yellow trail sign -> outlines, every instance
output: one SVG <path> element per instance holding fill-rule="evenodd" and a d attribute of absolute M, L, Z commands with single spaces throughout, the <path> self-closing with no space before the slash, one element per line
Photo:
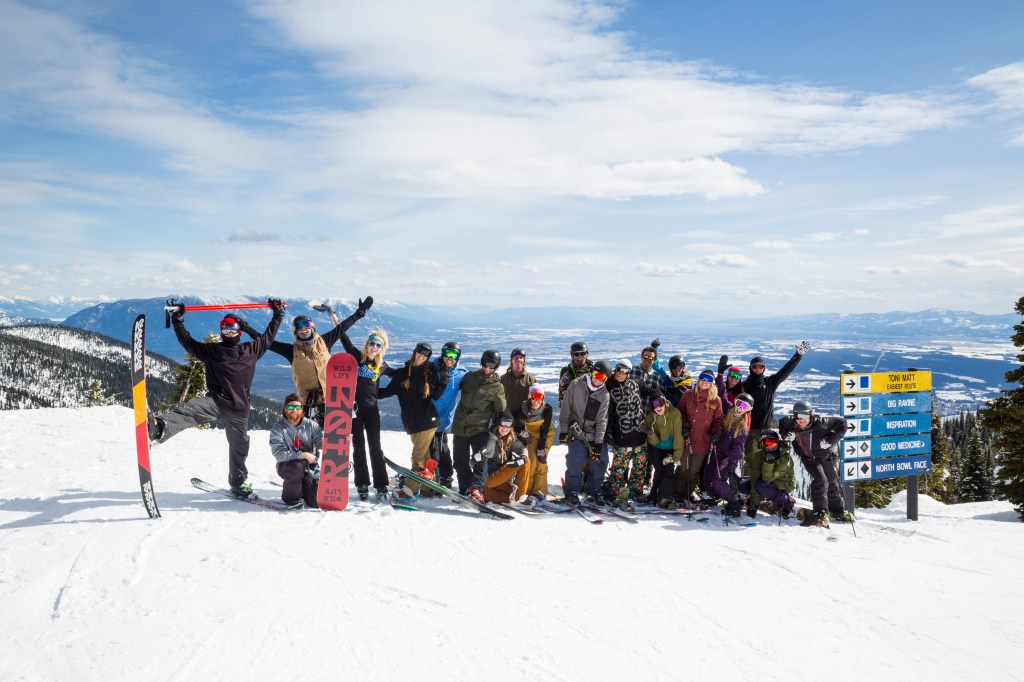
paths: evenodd
<path fill-rule="evenodd" d="M 906 371 L 902 372 L 884 372 L 860 374 L 840 374 L 841 393 L 845 395 L 855 394 L 930 391 L 932 387 L 932 371 Z"/>

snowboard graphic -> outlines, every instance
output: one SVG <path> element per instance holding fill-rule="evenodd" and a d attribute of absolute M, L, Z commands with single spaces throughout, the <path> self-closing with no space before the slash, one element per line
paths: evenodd
<path fill-rule="evenodd" d="M 325 401 L 324 440 L 317 500 L 320 509 L 342 511 L 348 504 L 352 420 L 355 395 L 358 363 L 354 357 L 347 353 L 336 353 L 329 359 L 326 373 L 327 387 Z"/>
<path fill-rule="evenodd" d="M 145 365 L 145 315 L 139 315 L 133 325 L 131 351 L 131 373 L 133 389 L 133 402 L 135 422 L 135 435 L 139 475 L 143 502 L 150 518 L 157 518 L 161 517 L 157 504 L 151 478 L 148 424 L 148 413 Z"/>

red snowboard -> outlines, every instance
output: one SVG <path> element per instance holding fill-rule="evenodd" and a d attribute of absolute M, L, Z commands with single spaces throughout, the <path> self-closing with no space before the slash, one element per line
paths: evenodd
<path fill-rule="evenodd" d="M 317 499 L 320 509 L 342 511 L 348 504 L 352 421 L 358 366 L 356 359 L 349 353 L 336 353 L 330 358 L 326 373 L 327 386 L 324 428 L 324 439 Z"/>

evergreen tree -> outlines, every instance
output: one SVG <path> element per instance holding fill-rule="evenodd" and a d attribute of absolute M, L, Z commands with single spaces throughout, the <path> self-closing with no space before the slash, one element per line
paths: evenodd
<path fill-rule="evenodd" d="M 979 412 L 982 423 L 993 432 L 992 445 L 996 460 L 995 493 L 1000 499 L 1006 499 L 1012 503 L 1024 522 L 1024 323 L 1014 325 L 1014 333 L 1011 338 L 1014 345 L 1022 351 L 1015 356 L 1022 366 L 1006 373 L 1005 380 L 1015 388 L 1001 391 L 1003 395 L 991 401 Z M 1024 297 L 1020 297 L 1015 306 L 1015 311 L 1024 317 Z"/>
<path fill-rule="evenodd" d="M 112 402 L 114 396 L 106 396 L 104 393 L 102 383 L 99 379 L 94 378 L 90 383 L 83 399 L 83 403 L 85 407 L 104 406 Z"/>
<path fill-rule="evenodd" d="M 974 429 L 969 440 L 963 461 L 963 472 L 959 492 L 959 498 L 961 502 L 971 502 L 988 501 L 993 499 L 993 489 L 992 462 L 983 441 L 980 429 Z"/>
<path fill-rule="evenodd" d="M 920 478 L 920 487 L 922 492 L 937 500 L 947 504 L 955 501 L 955 494 L 954 479 L 951 472 L 953 453 L 953 448 L 945 432 L 944 426 L 934 402 L 931 420 L 932 446 L 932 471 Z"/>
<path fill-rule="evenodd" d="M 172 382 L 174 387 L 168 404 L 160 405 L 161 409 L 167 409 L 182 405 L 191 398 L 205 396 L 207 392 L 205 368 L 205 364 L 190 354 L 186 353 L 184 362 L 177 366 Z M 219 335 L 210 333 L 203 341 L 209 342 L 219 340 Z"/>

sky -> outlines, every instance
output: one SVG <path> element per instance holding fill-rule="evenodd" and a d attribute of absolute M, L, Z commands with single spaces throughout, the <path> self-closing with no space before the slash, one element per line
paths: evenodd
<path fill-rule="evenodd" d="M 466 0 L 351 2 L 340 0 L 0 1 L 0 297 L 41 299 L 259 295 L 318 297 L 375 296 L 375 300 L 487 306 L 632 305 L 730 317 L 759 313 L 870 312 L 940 308 L 1007 314 L 1024 289 L 1024 5 L 1018 2 L 937 1 L 816 3 L 523 0 L 515 3 Z"/>

